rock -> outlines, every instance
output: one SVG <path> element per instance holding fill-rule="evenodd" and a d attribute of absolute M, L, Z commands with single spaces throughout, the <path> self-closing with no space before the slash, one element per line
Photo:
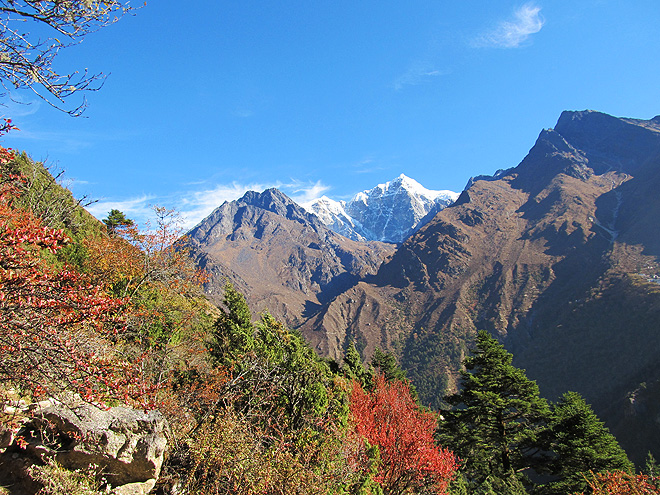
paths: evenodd
<path fill-rule="evenodd" d="M 33 417 L 27 428 L 35 431 L 42 441 L 50 447 L 53 458 L 62 466 L 68 469 L 85 469 L 91 464 L 100 467 L 108 483 L 114 487 L 130 484 L 141 484 L 157 479 L 161 469 L 166 443 L 166 421 L 158 411 L 145 412 L 125 407 L 118 407 L 102 410 L 89 404 L 84 404 L 70 408 L 59 404 L 44 409 Z M 117 492 L 122 494 L 135 493 L 148 493 L 137 491 L 137 485 L 133 491 Z"/>
<path fill-rule="evenodd" d="M 129 483 L 118 487 L 111 491 L 111 495 L 147 495 L 155 487 L 156 481 L 155 479 L 151 479 L 144 482 Z"/>

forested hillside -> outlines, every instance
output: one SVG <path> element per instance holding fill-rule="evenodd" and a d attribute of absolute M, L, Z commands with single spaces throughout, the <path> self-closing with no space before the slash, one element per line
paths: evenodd
<path fill-rule="evenodd" d="M 83 473 L 64 469 L 57 463 L 80 441 L 61 433 L 52 438 L 44 428 L 22 429 L 30 415 L 47 414 L 52 403 L 75 404 L 86 402 L 101 408 L 121 404 L 158 411 L 169 422 L 168 445 L 155 493 L 404 493 L 427 491 L 443 492 L 455 474 L 456 458 L 434 442 L 437 414 L 422 409 L 412 397 L 408 383 L 400 376 L 387 380 L 379 374 L 392 368 L 364 369 L 359 358 L 341 365 L 321 359 L 299 336 L 265 313 L 255 323 L 242 295 L 227 285 L 220 310 L 210 305 L 199 291 L 205 275 L 195 270 L 185 252 L 172 247 L 179 238 L 171 212 L 157 207 L 158 225 L 142 233 L 119 211 L 111 211 L 103 226 L 84 211 L 41 165 L 3 148 L 0 205 L 0 339 L 0 389 L 5 406 L 0 416 L 3 435 L 0 457 L 0 484 L 7 493 L 106 493 L 118 475 L 104 472 L 103 463 Z M 138 485 L 153 487 L 148 479 Z"/>

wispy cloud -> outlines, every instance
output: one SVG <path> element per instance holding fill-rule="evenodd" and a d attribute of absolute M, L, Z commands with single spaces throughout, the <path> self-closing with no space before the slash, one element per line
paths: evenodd
<path fill-rule="evenodd" d="M 261 192 L 270 187 L 277 187 L 273 184 L 252 183 L 246 184 L 242 184 L 235 182 L 228 184 L 218 184 L 213 187 L 194 191 L 190 191 L 178 194 L 178 198 L 173 198 L 173 202 L 180 210 L 183 219 L 184 227 L 188 229 L 193 227 L 212 212 L 216 208 L 221 205 L 226 201 L 233 201 L 238 199 L 243 196 L 249 190 Z"/>
<path fill-rule="evenodd" d="M 540 14 L 541 8 L 533 3 L 526 3 L 514 11 L 512 20 L 502 21 L 494 28 L 473 40 L 473 46 L 478 47 L 513 48 L 519 47 L 528 40 L 531 35 L 539 32 L 542 28 L 545 22 L 543 18 Z"/>
<path fill-rule="evenodd" d="M 168 208 L 175 207 L 181 218 L 181 227 L 185 230 L 191 229 L 226 201 L 233 201 L 239 199 L 248 191 L 262 192 L 268 188 L 275 187 L 281 190 L 299 204 L 309 202 L 322 196 L 330 188 L 320 181 L 308 182 L 293 179 L 287 183 L 278 182 L 274 183 L 242 183 L 234 182 L 226 184 L 217 184 L 210 187 L 201 188 L 175 193 L 167 197 L 161 197 L 146 194 L 138 197 L 126 199 L 109 199 L 99 201 L 87 207 L 87 210 L 99 219 L 105 218 L 111 209 L 117 209 L 125 213 L 127 217 L 142 225 L 154 220 L 153 206 L 164 206 Z"/>
<path fill-rule="evenodd" d="M 138 135 L 137 132 L 128 132 L 124 130 L 114 130 L 102 133 L 72 130 L 42 130 L 38 128 L 34 128 L 29 125 L 19 125 L 21 131 L 13 132 L 10 136 L 13 141 L 19 141 L 38 142 L 47 144 L 52 152 L 76 154 L 83 150 L 95 147 L 98 143 L 119 142 Z M 43 161 L 46 157 L 38 157 L 36 158 Z"/>
<path fill-rule="evenodd" d="M 449 74 L 450 71 L 438 69 L 428 62 L 417 61 L 409 69 L 394 80 L 393 87 L 397 92 L 407 86 L 413 86 L 423 84 L 428 82 L 433 78 Z"/>
<path fill-rule="evenodd" d="M 244 118 L 248 118 L 253 116 L 254 115 L 254 111 L 248 108 L 236 108 L 232 113 L 235 117 Z"/>
<path fill-rule="evenodd" d="M 368 155 L 367 157 L 352 164 L 353 169 L 353 173 L 358 174 L 367 174 L 389 170 L 393 167 L 387 162 L 391 159 L 377 159 Z"/>
<path fill-rule="evenodd" d="M 119 210 L 125 213 L 127 217 L 132 219 L 142 224 L 152 217 L 152 205 L 156 197 L 152 195 L 145 195 L 138 197 L 120 200 L 101 200 L 90 205 L 86 209 L 99 220 L 105 218 L 110 210 L 115 209 Z"/>
<path fill-rule="evenodd" d="M 293 184 L 285 185 L 284 189 L 291 191 L 289 195 L 295 202 L 301 205 L 311 202 L 321 197 L 326 192 L 330 190 L 330 186 L 325 185 L 320 181 L 313 183 L 304 183 L 295 181 Z"/>
<path fill-rule="evenodd" d="M 41 100 L 28 98 L 20 94 L 13 93 L 1 99 L 0 100 L 0 115 L 9 118 L 14 118 L 23 117 L 35 114 L 39 109 L 41 105 Z"/>

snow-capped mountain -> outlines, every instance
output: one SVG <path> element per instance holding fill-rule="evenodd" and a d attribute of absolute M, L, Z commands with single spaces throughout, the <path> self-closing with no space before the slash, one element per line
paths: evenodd
<path fill-rule="evenodd" d="M 335 201 L 325 196 L 303 206 L 309 211 L 315 213 L 327 227 L 338 233 L 355 240 L 375 240 L 387 242 L 400 243 L 429 220 L 439 211 L 454 202 L 460 194 L 446 190 L 429 190 L 411 178 L 402 174 L 394 180 L 359 193 L 349 202 Z"/>

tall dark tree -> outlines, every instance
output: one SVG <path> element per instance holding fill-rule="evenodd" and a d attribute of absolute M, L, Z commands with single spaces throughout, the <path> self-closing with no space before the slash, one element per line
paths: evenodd
<path fill-rule="evenodd" d="M 543 430 L 550 412 L 548 404 L 539 394 L 538 385 L 526 377 L 525 372 L 512 366 L 512 355 L 484 330 L 477 335 L 476 347 L 464 362 L 465 369 L 461 374 L 461 391 L 444 399 L 455 408 L 446 412 L 440 426 L 441 443 L 454 451 L 463 461 L 462 472 L 471 487 L 482 485 L 487 482 L 491 485 L 499 480 L 509 480 L 513 477 L 522 477 L 522 472 L 535 466 L 540 459 L 537 437 Z"/>
<path fill-rule="evenodd" d="M 243 295 L 229 283 L 224 286 L 224 307 L 220 307 L 220 314 L 213 327 L 209 352 L 214 362 L 231 367 L 236 363 L 239 358 L 254 348 L 254 327 L 252 323 L 252 315 Z"/>
<path fill-rule="evenodd" d="M 621 470 L 631 472 L 634 467 L 614 437 L 596 415 L 579 393 L 567 392 L 553 408 L 547 433 L 549 447 L 554 457 L 550 464 L 552 474 L 559 476 L 559 480 L 549 483 L 543 488 L 540 493 L 562 495 L 568 493 L 586 492 L 588 485 L 585 474 Z"/>
<path fill-rule="evenodd" d="M 395 380 L 404 381 L 406 378 L 405 372 L 399 367 L 396 358 L 391 353 L 385 352 L 376 347 L 371 360 L 371 365 L 384 376 L 387 381 L 391 381 Z"/>
<path fill-rule="evenodd" d="M 357 381 L 364 388 L 371 389 L 373 378 L 372 370 L 366 369 L 362 362 L 362 358 L 353 341 L 349 345 L 344 358 L 344 365 L 343 370 L 347 378 Z"/>
<path fill-rule="evenodd" d="M 399 365 L 395 356 L 391 353 L 383 351 L 378 348 L 376 348 L 371 360 L 371 365 L 375 371 L 382 374 L 388 382 L 397 381 L 406 382 L 410 390 L 411 395 L 416 402 L 419 402 L 418 394 L 415 386 L 408 380 L 405 372 Z"/>

